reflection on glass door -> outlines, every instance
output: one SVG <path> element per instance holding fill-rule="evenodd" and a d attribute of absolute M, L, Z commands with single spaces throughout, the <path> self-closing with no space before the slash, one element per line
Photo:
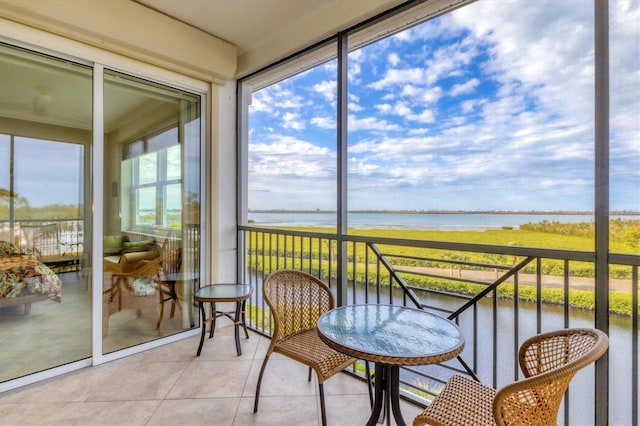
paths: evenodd
<path fill-rule="evenodd" d="M 104 178 L 105 182 L 103 256 L 104 285 L 102 327 L 104 354 L 192 328 L 195 320 L 191 299 L 199 279 L 200 165 L 200 101 L 198 96 L 111 71 L 105 71 L 104 94 Z"/>
<path fill-rule="evenodd" d="M 90 192 L 86 186 L 92 133 L 92 81 L 91 68 L 0 44 L 0 186 L 0 383 L 91 357 L 91 285 L 88 253 L 91 218 L 88 203 Z"/>

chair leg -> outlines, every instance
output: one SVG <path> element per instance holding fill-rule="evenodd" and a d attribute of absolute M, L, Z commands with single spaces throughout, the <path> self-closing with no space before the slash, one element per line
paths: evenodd
<path fill-rule="evenodd" d="M 259 396 L 262 378 L 263 378 L 263 374 L 269 358 L 269 355 L 266 355 L 260 370 L 259 377 L 257 383 L 257 384 L 254 403 L 254 411 L 252 412 L 256 413 L 258 409 Z"/>
<path fill-rule="evenodd" d="M 310 382 L 312 378 L 312 369 L 313 368 L 309 367 L 308 372 L 308 381 Z"/>
<path fill-rule="evenodd" d="M 319 382 L 319 394 L 321 407 L 321 411 L 322 425 L 325 426 L 327 425 L 326 417 L 325 402 L 324 397 L 323 384 Z"/>
<path fill-rule="evenodd" d="M 160 293 L 160 311 L 156 327 L 158 329 L 160 329 L 161 323 L 163 318 L 164 310 L 164 301 L 162 298 L 162 293 Z"/>

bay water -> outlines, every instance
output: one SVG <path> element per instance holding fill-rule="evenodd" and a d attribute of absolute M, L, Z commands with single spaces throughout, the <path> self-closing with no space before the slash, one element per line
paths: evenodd
<path fill-rule="evenodd" d="M 457 212 L 453 213 L 397 212 L 349 212 L 348 217 L 348 227 L 356 229 L 390 229 L 397 228 L 401 229 L 458 230 L 478 230 L 508 228 L 516 229 L 520 226 L 527 223 L 552 222 L 569 223 L 594 222 L 596 217 L 590 213 L 579 214 L 571 213 L 504 213 L 500 212 L 492 213 Z M 250 212 L 248 215 L 249 223 L 259 226 L 336 227 L 337 220 L 335 212 Z M 612 215 L 610 219 L 640 220 L 640 214 L 636 215 Z"/>

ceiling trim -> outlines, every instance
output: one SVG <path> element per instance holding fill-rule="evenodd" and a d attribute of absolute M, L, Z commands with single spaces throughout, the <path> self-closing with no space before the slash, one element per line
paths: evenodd
<path fill-rule="evenodd" d="M 19 0 L 0 0 L 0 17 L 72 39 L 122 55 L 136 59 L 199 79 L 220 84 L 233 78 L 237 65 L 237 50 L 235 46 L 212 35 L 129 0 L 116 0 L 92 2 L 89 8 L 85 0 L 41 0 L 34 2 Z"/>

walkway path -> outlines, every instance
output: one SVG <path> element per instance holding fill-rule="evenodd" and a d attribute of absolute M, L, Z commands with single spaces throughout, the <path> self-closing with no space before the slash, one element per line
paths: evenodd
<path fill-rule="evenodd" d="M 458 278 L 471 279 L 490 283 L 500 277 L 503 272 L 483 271 L 460 269 L 449 270 L 449 269 L 402 266 L 401 269 L 437 275 L 447 278 L 451 277 Z M 594 290 L 595 278 L 575 277 L 569 277 L 569 284 L 571 289 L 578 290 Z M 618 279 L 609 279 L 610 292 L 620 292 L 631 293 L 632 286 L 630 279 L 626 280 Z M 542 286 L 549 288 L 564 288 L 564 277 L 552 275 L 542 275 Z M 535 286 L 537 282 L 536 274 L 519 273 L 519 283 L 522 285 L 531 285 Z"/>

